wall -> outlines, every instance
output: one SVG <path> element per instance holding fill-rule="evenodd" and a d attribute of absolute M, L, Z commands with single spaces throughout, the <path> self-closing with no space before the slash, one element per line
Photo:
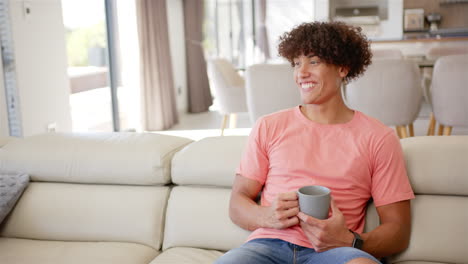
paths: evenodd
<path fill-rule="evenodd" d="M 167 0 L 167 10 L 169 33 L 169 39 L 171 51 L 172 64 L 174 83 L 176 91 L 176 96 L 177 108 L 179 112 L 187 112 L 188 107 L 187 98 L 187 83 L 186 60 L 184 28 L 183 7 L 183 0 Z"/>
<path fill-rule="evenodd" d="M 401 39 L 403 36 L 403 29 L 402 31 L 403 25 L 403 0 L 388 0 L 388 19 L 380 22 L 380 28 L 381 34 L 375 39 Z"/>
<path fill-rule="evenodd" d="M 315 4 L 314 11 L 314 20 L 317 21 L 328 21 L 329 17 L 329 0 L 314 0 L 314 6 Z"/>
<path fill-rule="evenodd" d="M 10 0 L 10 12 L 16 63 L 17 82 L 21 106 L 23 137 L 47 131 L 47 126 L 55 122 L 57 131 L 71 131 L 71 119 L 69 101 L 69 83 L 66 70 L 67 66 L 65 38 L 65 33 L 62 20 L 61 0 L 28 0 L 31 11 L 30 16 L 25 16 L 23 10 L 23 1 L 17 0 Z"/>

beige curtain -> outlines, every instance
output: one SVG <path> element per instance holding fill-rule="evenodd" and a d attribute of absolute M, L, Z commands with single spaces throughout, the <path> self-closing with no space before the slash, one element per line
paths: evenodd
<path fill-rule="evenodd" d="M 185 21 L 184 21 L 186 45 L 187 78 L 189 112 L 195 113 L 208 111 L 208 107 L 212 105 L 212 98 L 209 85 L 202 45 L 203 35 L 202 29 L 204 14 L 203 8 L 204 10 L 203 0 L 183 0 Z"/>
<path fill-rule="evenodd" d="M 142 97 L 142 114 L 143 128 L 149 131 L 164 130 L 169 128 L 178 122 L 178 116 L 176 103 L 169 43 L 168 32 L 168 26 L 166 8 L 166 0 L 137 0 L 137 11 L 138 29 L 140 45 L 140 58 Z"/>
<path fill-rule="evenodd" d="M 267 30 L 266 23 L 267 5 L 266 0 L 257 0 L 256 2 L 256 6 L 258 21 L 258 25 L 256 29 L 256 44 L 257 46 L 263 54 L 263 57 L 265 61 L 269 59 L 270 55 Z"/>

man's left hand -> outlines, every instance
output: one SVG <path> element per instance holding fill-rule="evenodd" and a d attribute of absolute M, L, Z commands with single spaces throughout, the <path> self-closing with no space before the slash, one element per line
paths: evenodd
<path fill-rule="evenodd" d="M 350 247 L 354 238 L 353 234 L 348 229 L 346 225 L 344 216 L 335 203 L 332 198 L 331 203 L 332 214 L 330 218 L 322 220 L 309 216 L 301 212 L 297 215 L 300 220 L 300 224 L 302 229 L 308 238 L 315 250 L 315 251 L 320 252 L 326 251 L 338 247 Z"/>

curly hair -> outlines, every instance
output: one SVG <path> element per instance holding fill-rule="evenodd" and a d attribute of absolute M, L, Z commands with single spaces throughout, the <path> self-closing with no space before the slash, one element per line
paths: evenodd
<path fill-rule="evenodd" d="M 348 25 L 342 22 L 313 22 L 311 23 L 304 23 L 285 33 L 280 37 L 280 41 L 278 49 L 279 55 L 285 58 L 293 65 L 293 60 L 301 55 L 313 54 L 318 57 L 326 63 L 344 67 L 349 69 L 348 75 L 344 78 L 345 83 L 360 76 L 371 63 L 372 54 L 370 50 L 370 44 L 360 28 Z"/>

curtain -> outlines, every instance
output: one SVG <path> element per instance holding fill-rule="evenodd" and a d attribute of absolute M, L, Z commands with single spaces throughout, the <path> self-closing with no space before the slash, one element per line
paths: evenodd
<path fill-rule="evenodd" d="M 203 0 L 183 0 L 184 12 L 184 22 L 186 45 L 187 82 L 188 94 L 188 104 L 189 112 L 195 113 L 208 111 L 208 107 L 212 105 L 212 98 L 209 85 L 206 67 L 206 62 L 204 57 L 202 45 L 203 34 L 202 29 L 204 14 L 204 9 Z"/>
<path fill-rule="evenodd" d="M 266 0 L 258 0 L 256 1 L 257 5 L 256 11 L 257 9 L 258 25 L 256 31 L 256 44 L 257 46 L 263 54 L 263 57 L 265 61 L 270 58 L 270 53 L 269 49 L 268 36 L 266 24 L 266 13 L 267 7 Z"/>
<path fill-rule="evenodd" d="M 137 0 L 137 11 L 138 29 L 140 45 L 141 83 L 142 91 L 142 116 L 143 128 L 149 131 L 164 130 L 169 128 L 178 122 L 178 118 L 170 52 L 166 6 L 166 0 Z"/>
<path fill-rule="evenodd" d="M 238 45 L 239 54 L 245 54 L 245 37 L 244 26 L 246 18 L 244 16 L 244 12 L 243 1 L 236 1 L 236 4 L 235 2 L 237 8 L 238 18 L 240 25 L 240 29 L 239 36 L 237 41 Z M 238 56 L 238 60 L 237 65 L 238 66 L 245 68 L 245 56 Z"/>

